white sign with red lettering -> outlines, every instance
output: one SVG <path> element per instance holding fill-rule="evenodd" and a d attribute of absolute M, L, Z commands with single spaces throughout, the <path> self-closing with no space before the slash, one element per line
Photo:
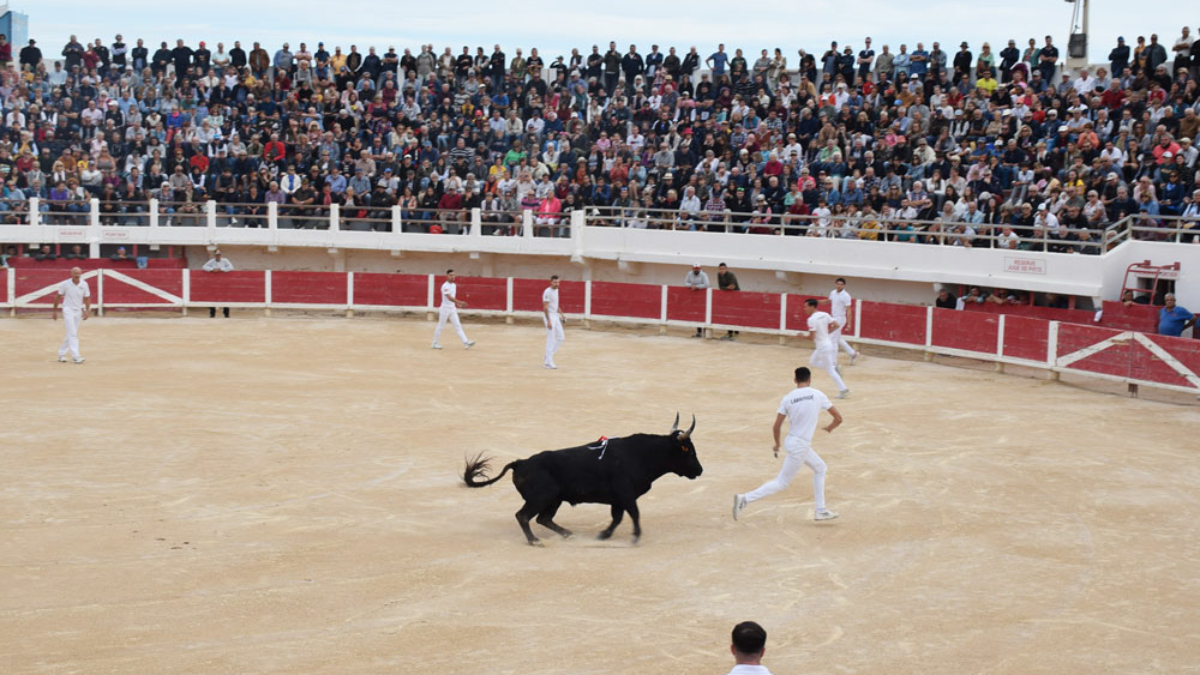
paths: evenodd
<path fill-rule="evenodd" d="M 79 228 L 66 228 L 60 227 L 57 231 L 58 239 L 61 241 L 67 240 L 82 239 L 86 238 L 86 230 Z"/>
<path fill-rule="evenodd" d="M 129 233 L 123 229 L 104 229 L 102 232 L 103 239 L 107 241 L 125 241 L 129 239 Z"/>
<path fill-rule="evenodd" d="M 1005 257 L 1005 271 L 1009 273 L 1046 275 L 1046 259 L 1032 258 Z"/>

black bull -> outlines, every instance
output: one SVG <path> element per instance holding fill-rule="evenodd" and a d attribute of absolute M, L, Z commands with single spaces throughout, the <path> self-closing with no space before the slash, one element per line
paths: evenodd
<path fill-rule="evenodd" d="M 598 535 L 600 539 L 609 539 L 627 511 L 633 523 L 633 543 L 642 535 L 637 499 L 648 491 L 656 479 L 670 472 L 694 480 L 703 473 L 691 436 L 695 423 L 686 431 L 678 430 L 678 415 L 675 425 L 667 435 L 639 434 L 571 448 L 541 452 L 528 458 L 511 462 L 495 477 L 486 480 L 489 460 L 481 455 L 467 461 L 463 477 L 468 487 L 477 488 L 495 483 L 511 470 L 514 485 L 526 502 L 515 516 L 530 545 L 540 545 L 540 540 L 532 533 L 529 522 L 536 516 L 537 522 L 565 538 L 573 534 L 552 521 L 564 501 L 574 505 L 581 503 L 611 504 L 612 523 Z"/>

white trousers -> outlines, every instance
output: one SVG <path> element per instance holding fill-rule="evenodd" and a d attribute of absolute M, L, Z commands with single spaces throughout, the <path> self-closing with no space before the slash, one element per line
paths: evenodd
<path fill-rule="evenodd" d="M 849 344 L 842 335 L 842 328 L 838 328 L 838 329 L 830 333 L 831 341 L 843 351 L 853 357 L 856 353 L 856 352 Z M 843 324 L 843 320 L 838 320 L 839 324 Z"/>
<path fill-rule="evenodd" d="M 839 392 L 846 390 L 847 388 L 844 382 L 836 370 L 837 348 L 837 344 L 831 341 L 828 345 L 815 348 L 810 358 L 810 365 L 823 370 L 831 377 Z"/>
<path fill-rule="evenodd" d="M 565 333 L 560 315 L 552 314 L 550 318 L 550 323 L 546 327 L 545 363 L 551 366 L 554 362 L 554 355 L 565 340 Z"/>
<path fill-rule="evenodd" d="M 457 307 L 453 305 L 441 305 L 439 312 L 439 319 L 433 339 L 433 344 L 438 344 L 440 339 L 441 334 L 448 319 L 461 341 L 465 344 L 469 341 L 463 330 L 458 316 Z"/>
<path fill-rule="evenodd" d="M 813 472 L 813 484 L 815 508 L 819 510 L 826 508 L 824 489 L 827 466 L 815 451 L 800 439 L 788 435 L 784 442 L 785 456 L 783 466 L 776 478 L 764 484 L 755 490 L 744 495 L 744 499 L 748 504 L 784 490 L 795 476 L 802 465 L 807 465 Z"/>
<path fill-rule="evenodd" d="M 60 357 L 64 357 L 69 350 L 74 359 L 80 359 L 78 332 L 79 325 L 82 320 L 82 312 L 77 310 L 70 310 L 64 309 L 62 317 L 65 325 L 65 337 L 58 353 Z"/>

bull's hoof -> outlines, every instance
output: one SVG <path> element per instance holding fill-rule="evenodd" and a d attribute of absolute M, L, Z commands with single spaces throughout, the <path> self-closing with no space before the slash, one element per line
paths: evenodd
<path fill-rule="evenodd" d="M 639 542 L 640 538 L 640 534 L 639 536 L 634 536 L 631 541 L 632 545 L 636 546 Z"/>
<path fill-rule="evenodd" d="M 564 540 L 568 540 L 573 539 L 574 536 L 572 532 L 565 532 L 561 534 L 561 536 Z"/>
<path fill-rule="evenodd" d="M 544 543 L 538 539 L 532 539 L 528 541 L 529 545 L 536 547 L 545 547 Z"/>
<path fill-rule="evenodd" d="M 597 540 L 608 540 L 612 536 L 612 532 L 607 530 L 600 532 L 597 536 Z"/>

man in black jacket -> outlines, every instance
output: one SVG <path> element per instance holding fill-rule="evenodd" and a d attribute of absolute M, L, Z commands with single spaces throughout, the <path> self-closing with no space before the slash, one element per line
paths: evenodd
<path fill-rule="evenodd" d="M 1125 43 L 1124 37 L 1119 37 L 1117 46 L 1111 50 L 1108 56 L 1111 68 L 1110 72 L 1115 77 L 1120 77 L 1120 75 L 1129 64 L 1130 54 L 1130 49 Z"/>
<path fill-rule="evenodd" d="M 235 41 L 234 46 L 229 53 L 231 66 L 240 70 L 247 65 L 247 55 L 240 45 L 240 41 Z"/>
<path fill-rule="evenodd" d="M 149 54 L 148 50 L 144 45 L 144 40 L 139 38 L 136 45 L 130 52 L 132 68 L 136 75 L 140 76 L 142 70 L 149 65 Z"/>
<path fill-rule="evenodd" d="M 36 71 L 37 66 L 42 60 L 42 54 L 39 48 L 36 47 L 36 40 L 30 38 L 28 46 L 23 47 L 19 55 L 19 63 L 22 70 L 26 67 Z"/>

